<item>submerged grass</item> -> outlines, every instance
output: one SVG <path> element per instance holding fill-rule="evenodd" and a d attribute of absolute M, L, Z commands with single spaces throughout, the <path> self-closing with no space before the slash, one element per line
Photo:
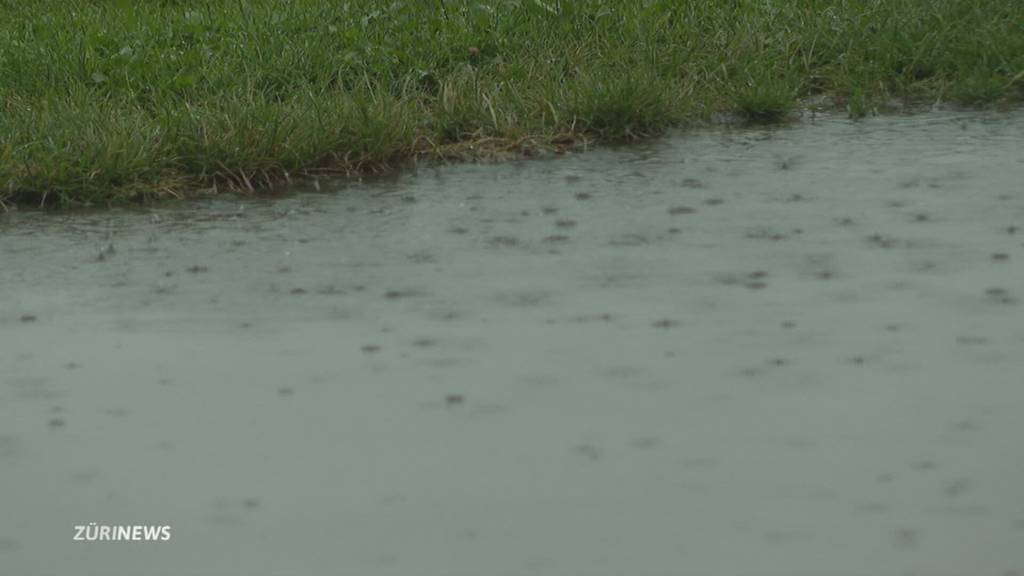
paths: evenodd
<path fill-rule="evenodd" d="M 825 97 L 858 117 L 889 100 L 922 101 L 946 100 L 978 105 L 1024 100 L 1024 3 L 975 0 L 415 0 L 387 2 L 372 0 L 153 0 L 142 4 L 125 0 L 0 0 L 0 203 L 99 204 L 180 195 L 220 185 L 248 191 L 294 176 L 322 171 L 345 172 L 377 170 L 418 155 L 476 155 L 517 146 L 567 146 L 579 140 L 627 140 L 649 136 L 669 127 L 728 111 L 752 121 L 774 121 L 788 116 L 805 97 Z"/>

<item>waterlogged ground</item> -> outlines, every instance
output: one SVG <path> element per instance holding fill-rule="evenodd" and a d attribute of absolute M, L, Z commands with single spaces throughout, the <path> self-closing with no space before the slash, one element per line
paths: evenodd
<path fill-rule="evenodd" d="M 1024 573 L 1024 186 L 1024 115 L 946 113 L 861 121 L 820 117 L 785 129 L 708 131 L 674 137 L 643 147 L 495 166 L 428 167 L 395 179 L 272 200 L 204 202 L 130 212 L 7 215 L 0 218 L 0 570 L 11 575 L 670 575 L 1007 575 Z M 173 538 L 165 543 L 73 542 L 75 524 L 170 524 Z"/>

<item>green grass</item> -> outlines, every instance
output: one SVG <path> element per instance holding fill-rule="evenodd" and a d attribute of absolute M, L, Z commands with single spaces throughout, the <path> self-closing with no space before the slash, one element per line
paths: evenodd
<path fill-rule="evenodd" d="M 632 140 L 729 111 L 751 121 L 775 121 L 791 116 L 803 98 L 824 95 L 856 117 L 891 99 L 990 105 L 1024 100 L 1024 2 L 971 0 L 277 0 L 0 0 L 0 203 L 104 204 L 186 195 L 215 187 L 249 190 L 307 174 L 382 170 L 418 156 L 471 157 L 524 146 L 570 146 L 572 142 Z"/>

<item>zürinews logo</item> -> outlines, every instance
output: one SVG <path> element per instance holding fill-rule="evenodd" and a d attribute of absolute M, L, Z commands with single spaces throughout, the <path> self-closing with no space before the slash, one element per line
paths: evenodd
<path fill-rule="evenodd" d="M 171 537 L 171 526 L 141 525 L 99 525 L 94 522 L 86 525 L 75 525 L 73 540 L 91 542 L 157 541 L 169 541 Z"/>

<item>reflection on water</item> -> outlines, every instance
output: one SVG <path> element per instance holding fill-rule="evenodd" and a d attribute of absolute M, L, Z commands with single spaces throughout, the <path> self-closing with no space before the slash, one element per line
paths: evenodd
<path fill-rule="evenodd" d="M 853 123 L 827 118 L 783 129 L 705 131 L 631 148 L 503 165 L 430 168 L 382 181 L 271 200 L 217 200 L 142 210 L 0 216 L 0 565 L 4 574 L 396 574 L 1009 574 L 1022 570 L 1024 461 L 1020 457 L 1023 364 L 1024 116 L 946 113 Z M 73 526 L 90 523 L 171 525 L 170 543 L 73 543 Z"/>

